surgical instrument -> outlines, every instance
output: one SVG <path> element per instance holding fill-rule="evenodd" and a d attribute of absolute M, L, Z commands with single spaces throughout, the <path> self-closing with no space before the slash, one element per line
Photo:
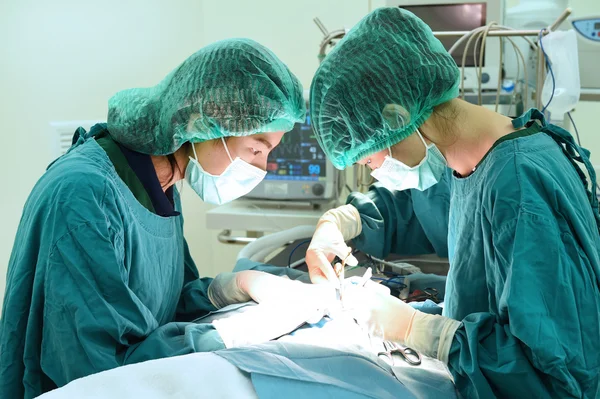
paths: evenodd
<path fill-rule="evenodd" d="M 346 261 L 351 254 L 352 254 L 352 250 L 350 250 L 346 256 L 346 257 L 341 260 L 341 263 L 335 263 L 334 268 L 337 278 L 338 276 L 339 282 L 339 288 L 335 291 L 337 291 L 337 296 L 339 300 L 342 300 L 343 294 L 343 289 L 345 272 L 344 274 L 345 267 Z"/>
<path fill-rule="evenodd" d="M 438 303 L 442 301 L 438 297 L 438 290 L 434 288 L 426 288 L 423 290 L 416 290 L 404 301 L 407 303 L 412 302 L 423 301 L 428 299 L 434 301 L 432 302 Z"/>
<path fill-rule="evenodd" d="M 406 347 L 404 348 L 400 347 L 391 341 L 384 341 L 383 343 L 385 351 L 378 353 L 378 356 L 384 356 L 388 358 L 391 362 L 393 367 L 394 363 L 393 354 L 399 354 L 403 360 L 407 363 L 412 366 L 417 366 L 421 364 L 421 356 L 418 352 L 411 348 Z"/>
<path fill-rule="evenodd" d="M 359 283 L 359 286 L 364 287 L 371 278 L 372 276 L 372 269 L 370 266 L 365 272 Z"/>

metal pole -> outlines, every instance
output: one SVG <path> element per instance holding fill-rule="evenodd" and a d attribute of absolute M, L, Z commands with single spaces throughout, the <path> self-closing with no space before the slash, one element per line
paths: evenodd
<path fill-rule="evenodd" d="M 324 56 L 326 47 L 332 40 L 337 38 L 340 39 L 345 35 L 345 30 L 339 30 L 329 33 L 324 27 L 318 18 L 315 18 L 314 21 L 324 34 L 326 36 L 321 43 L 319 54 L 320 57 Z M 538 36 L 540 32 L 539 30 L 493 30 L 488 32 L 488 36 L 493 37 L 529 36 Z M 545 30 L 544 34 L 556 30 L 572 13 L 572 8 L 566 8 L 557 19 L 549 28 Z M 447 31 L 443 32 L 433 32 L 435 37 L 462 37 L 472 32 L 469 31 Z"/>
<path fill-rule="evenodd" d="M 324 36 L 326 36 L 330 33 L 328 31 L 318 17 L 315 17 L 313 20 L 319 29 L 320 29 Z"/>
<path fill-rule="evenodd" d="M 550 31 L 554 31 L 571 15 L 572 11 L 573 10 L 569 7 L 568 6 L 552 25 L 550 25 L 549 29 Z"/>
<path fill-rule="evenodd" d="M 340 39 L 344 37 L 346 33 L 344 29 L 340 29 L 342 30 L 337 30 L 330 33 L 325 37 L 321 43 L 318 55 L 319 60 L 321 61 L 325 56 L 325 52 L 327 47 L 333 39 Z"/>
<path fill-rule="evenodd" d="M 538 30 L 500 30 L 494 31 L 489 31 L 487 36 L 495 37 L 522 36 L 538 36 L 540 31 Z M 439 32 L 433 32 L 434 37 L 461 37 L 471 33 L 471 31 L 441 31 Z"/>
<path fill-rule="evenodd" d="M 528 36 L 538 36 L 541 31 L 535 30 L 504 30 L 502 31 L 490 31 L 487 36 L 496 37 L 511 37 L 517 36 L 521 37 Z M 337 30 L 326 35 L 326 36 L 321 43 L 318 54 L 320 61 L 324 58 L 327 47 L 333 39 L 342 39 L 345 35 L 345 30 Z M 433 32 L 433 35 L 438 38 L 443 37 L 461 37 L 471 33 L 470 31 L 446 31 L 442 32 Z"/>
<path fill-rule="evenodd" d="M 487 36 L 495 37 L 522 36 L 538 36 L 540 32 L 539 30 L 499 30 L 495 31 L 489 31 Z M 569 17 L 572 12 L 571 8 L 566 8 L 552 25 L 546 30 L 545 35 L 550 31 L 554 31 Z M 443 31 L 441 32 L 433 32 L 434 36 L 439 37 L 461 37 L 471 33 L 471 31 Z"/>
<path fill-rule="evenodd" d="M 536 90 L 536 106 L 539 110 L 543 107 L 541 94 L 545 78 L 545 57 L 539 45 L 536 52 L 538 57 L 536 71 L 537 71 Z M 512 37 L 517 36 L 521 37 L 532 36 L 536 37 L 540 35 L 540 30 L 495 30 L 487 32 L 489 37 Z M 326 35 L 320 46 L 319 53 L 320 62 L 325 56 L 326 49 L 333 39 L 340 39 L 345 36 L 345 30 L 337 30 Z M 556 20 L 555 22 L 541 32 L 543 36 L 555 30 L 572 14 L 572 8 L 566 8 Z M 449 31 L 445 32 L 433 32 L 434 36 L 438 38 L 443 37 L 461 37 L 472 33 L 469 31 Z M 319 26 L 320 21 L 317 23 L 318 18 L 315 18 L 315 22 Z"/>

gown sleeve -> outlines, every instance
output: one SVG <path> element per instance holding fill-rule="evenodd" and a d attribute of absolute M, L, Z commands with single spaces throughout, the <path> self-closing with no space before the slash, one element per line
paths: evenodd
<path fill-rule="evenodd" d="M 197 268 L 190 254 L 188 244 L 184 238 L 184 258 L 185 268 L 183 289 L 177 310 L 176 321 L 193 321 L 203 316 L 212 311 L 218 310 L 211 302 L 208 297 L 208 288 L 214 278 L 200 278 Z"/>
<path fill-rule="evenodd" d="M 127 271 L 116 252 L 108 223 L 100 218 L 72 230 L 59 239 L 50 254 L 44 285 L 44 303 L 41 357 L 40 361 L 43 372 L 59 386 L 63 385 L 77 378 L 119 366 L 148 360 L 197 352 L 223 349 L 224 345 L 218 333 L 211 324 L 198 324 L 182 322 L 171 322 L 161 326 L 152 313 L 127 285 Z M 179 293 L 180 287 L 165 287 Z"/>
<path fill-rule="evenodd" d="M 600 304 L 596 279 L 589 262 L 573 235 L 561 232 L 556 218 L 520 210 L 510 220 L 502 217 L 508 215 L 496 215 L 497 222 L 505 227 L 494 230 L 492 241 L 497 253 L 489 262 L 498 266 L 487 277 L 490 288 L 501 287 L 495 295 L 500 314 L 478 313 L 468 315 L 456 332 L 450 348 L 448 366 L 454 377 L 457 388 L 467 397 L 533 397 L 537 398 L 556 397 L 594 397 L 598 392 L 599 352 L 598 347 Z M 595 242 L 590 234 L 589 241 Z"/>
<path fill-rule="evenodd" d="M 361 215 L 362 233 L 353 240 L 353 244 L 362 251 L 383 259 L 391 253 L 405 256 L 410 255 L 436 254 L 442 257 L 448 257 L 448 246 L 447 242 L 450 189 L 450 170 L 448 169 L 439 183 L 424 191 L 413 190 L 391 191 L 376 183 L 371 186 L 367 194 L 353 193 L 348 197 L 347 203 L 353 205 Z"/>

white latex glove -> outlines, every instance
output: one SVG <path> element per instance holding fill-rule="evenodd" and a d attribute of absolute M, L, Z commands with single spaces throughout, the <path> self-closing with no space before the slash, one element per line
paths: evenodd
<path fill-rule="evenodd" d="M 344 290 L 343 303 L 344 310 L 351 312 L 358 324 L 362 326 L 372 335 L 385 340 L 390 340 L 401 343 L 404 343 L 408 331 L 416 310 L 409 305 L 394 297 L 382 290 L 377 290 L 367 287 L 362 287 L 355 285 L 347 285 Z"/>
<path fill-rule="evenodd" d="M 345 205 L 326 212 L 320 219 L 306 254 L 306 261 L 308 268 L 310 278 L 313 283 L 322 283 L 327 282 L 331 283 L 335 286 L 339 286 L 339 282 L 331 264 L 336 255 L 341 259 L 346 259 L 346 265 L 355 267 L 358 263 L 357 259 L 351 254 L 351 249 L 346 245 L 345 241 L 350 240 L 360 234 L 362 228 L 360 219 L 360 215 L 355 207 L 351 205 Z"/>
<path fill-rule="evenodd" d="M 218 309 L 230 304 L 245 302 L 253 300 L 260 304 L 251 308 L 245 312 L 222 319 L 212 321 L 227 348 L 255 344 L 275 339 L 294 330 L 306 322 L 311 323 L 316 323 L 325 315 L 342 306 L 336 299 L 334 287 L 326 285 L 319 285 L 307 284 L 300 282 L 258 271 L 244 271 L 235 273 L 224 273 L 217 276 L 210 285 L 208 292 L 209 298 Z"/>
<path fill-rule="evenodd" d="M 208 287 L 207 294 L 210 301 L 218 310 L 229 305 L 248 302 L 252 299 L 248 293 L 241 288 L 238 282 L 238 273 L 221 273 L 216 276 Z"/>
<path fill-rule="evenodd" d="M 268 302 L 274 303 L 281 302 L 291 302 L 308 303 L 325 310 L 334 306 L 336 301 L 335 290 L 329 286 L 319 286 L 300 282 L 258 271 L 249 270 L 233 273 L 221 273 L 214 279 L 208 289 L 208 296 L 215 307 L 219 309 L 232 304 L 247 302 L 253 300 L 260 304 Z"/>
<path fill-rule="evenodd" d="M 461 323 L 452 319 L 442 316 L 425 314 L 416 310 L 399 299 L 379 290 L 351 285 L 345 288 L 343 299 L 344 310 L 351 313 L 356 321 L 372 335 L 382 339 L 396 342 L 409 347 L 427 356 L 433 357 L 447 363 L 449 350 L 456 330 Z"/>

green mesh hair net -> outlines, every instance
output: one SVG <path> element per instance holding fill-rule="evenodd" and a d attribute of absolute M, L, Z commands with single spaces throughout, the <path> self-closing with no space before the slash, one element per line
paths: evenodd
<path fill-rule="evenodd" d="M 246 39 L 231 39 L 214 43 L 203 48 L 188 58 L 157 85 L 150 88 L 136 88 L 119 92 L 109 100 L 108 129 L 114 139 L 130 149 L 147 154 L 158 155 L 172 154 L 186 142 L 200 142 L 228 136 L 245 136 L 264 132 L 290 131 L 295 123 L 305 121 L 305 104 L 302 87 L 299 81 L 271 51 L 254 41 Z"/>
<path fill-rule="evenodd" d="M 460 75 L 458 67 L 428 26 L 413 14 L 400 8 L 380 8 L 363 18 L 330 52 L 319 67 L 312 82 L 310 103 L 312 122 L 319 144 L 337 169 L 343 169 L 363 158 L 397 143 L 409 136 L 431 115 L 434 107 L 457 97 Z"/>

